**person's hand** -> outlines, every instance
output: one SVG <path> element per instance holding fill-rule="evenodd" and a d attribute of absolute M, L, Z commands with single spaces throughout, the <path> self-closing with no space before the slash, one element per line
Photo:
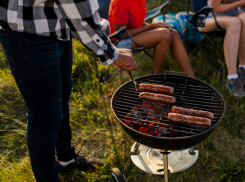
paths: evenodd
<path fill-rule="evenodd" d="M 115 60 L 114 61 L 111 65 L 112 66 L 118 66 L 116 67 L 127 71 L 137 70 L 135 69 L 137 69 L 137 65 L 132 53 L 133 52 L 129 49 L 118 49 L 119 54 L 117 59 Z"/>
<path fill-rule="evenodd" d="M 153 23 L 149 25 L 151 29 L 163 28 L 167 28 L 172 29 L 170 28 L 174 26 L 172 25 L 168 25 L 168 23 L 167 22 L 161 23 L 163 22 L 155 22 L 157 23 Z"/>

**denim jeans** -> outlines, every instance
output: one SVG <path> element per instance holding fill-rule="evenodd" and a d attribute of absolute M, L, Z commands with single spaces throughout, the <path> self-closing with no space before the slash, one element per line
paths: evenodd
<path fill-rule="evenodd" d="M 55 149 L 57 153 L 57 159 L 63 161 L 68 161 L 75 157 L 75 152 L 71 142 L 71 130 L 69 122 L 69 101 L 72 89 L 72 81 L 71 77 L 72 65 L 72 40 L 68 41 L 62 41 L 49 37 L 11 31 L 6 31 L 0 30 L 0 42 L 3 47 L 5 55 L 8 61 L 11 72 L 24 99 L 27 111 L 28 126 L 27 127 L 27 144 L 32 167 L 35 177 L 38 182 L 50 181 L 54 182 L 59 181 L 57 171 L 55 165 Z"/>

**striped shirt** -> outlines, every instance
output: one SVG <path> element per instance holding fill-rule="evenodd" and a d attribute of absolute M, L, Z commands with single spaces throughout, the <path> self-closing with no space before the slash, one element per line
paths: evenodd
<path fill-rule="evenodd" d="M 38 35 L 54 37 L 62 41 L 66 41 L 70 39 L 70 30 L 74 33 L 77 39 L 83 43 L 85 47 L 86 47 L 98 56 L 103 65 L 110 65 L 118 56 L 118 51 L 108 38 L 110 34 L 110 29 L 108 21 L 104 19 L 100 19 L 98 12 L 99 7 L 97 1 L 98 0 L 0 0 L 0 29 L 17 31 L 20 32 L 25 32 Z"/>

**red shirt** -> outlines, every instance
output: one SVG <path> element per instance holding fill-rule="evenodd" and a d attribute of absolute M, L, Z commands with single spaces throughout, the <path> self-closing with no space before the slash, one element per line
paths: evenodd
<path fill-rule="evenodd" d="M 137 28 L 142 26 L 146 15 L 146 0 L 111 0 L 111 2 L 109 10 L 109 15 L 108 19 L 110 24 L 111 32 L 112 33 L 113 33 L 115 32 L 114 28 L 114 24 L 126 24 L 126 28 L 128 29 L 133 28 Z"/>

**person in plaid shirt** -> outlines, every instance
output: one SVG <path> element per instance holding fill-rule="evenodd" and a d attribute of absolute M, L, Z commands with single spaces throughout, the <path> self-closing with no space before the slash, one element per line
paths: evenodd
<path fill-rule="evenodd" d="M 27 144 L 33 172 L 37 181 L 50 181 L 54 182 L 59 180 L 56 168 L 64 170 L 78 168 L 82 170 L 94 169 L 94 164 L 103 164 L 96 158 L 82 157 L 75 153 L 75 149 L 71 141 L 71 129 L 69 123 L 69 99 L 71 94 L 72 86 L 71 74 L 72 68 L 72 33 L 90 50 L 99 57 L 102 64 L 116 66 L 127 71 L 136 70 L 137 66 L 130 50 L 124 49 L 116 49 L 108 38 L 110 31 L 109 23 L 105 20 L 100 19 L 98 12 L 98 4 L 96 0 L 0 0 L 0 40 L 12 74 L 23 97 L 26 105 L 28 122 L 27 133 Z M 55 159 L 55 153 L 57 157 L 57 162 Z"/>

